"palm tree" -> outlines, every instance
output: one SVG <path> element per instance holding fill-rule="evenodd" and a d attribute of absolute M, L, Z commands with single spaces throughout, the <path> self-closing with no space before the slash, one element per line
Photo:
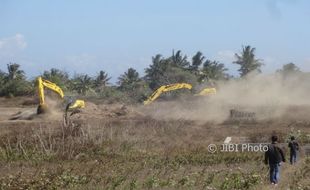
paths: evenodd
<path fill-rule="evenodd" d="M 11 64 L 7 64 L 8 73 L 0 72 L 0 77 L 2 80 L 1 89 L 0 95 L 10 96 L 16 96 L 25 95 L 31 93 L 32 89 L 30 84 L 27 80 L 26 82 L 24 71 L 20 69 L 20 65 L 15 63 L 9 63 Z"/>
<path fill-rule="evenodd" d="M 255 49 L 248 45 L 248 46 L 243 47 L 241 55 L 237 54 L 235 54 L 235 56 L 237 60 L 232 63 L 240 65 L 240 69 L 238 70 L 240 73 L 241 77 L 243 77 L 247 75 L 249 73 L 253 71 L 261 72 L 260 68 L 263 64 L 260 59 L 256 59 L 255 56 Z"/>
<path fill-rule="evenodd" d="M 51 71 L 44 71 L 43 76 L 42 74 L 43 78 L 44 78 L 50 81 L 55 83 L 62 88 L 66 89 L 68 87 L 69 79 L 69 74 L 67 72 L 54 68 L 53 68 L 49 70 Z"/>
<path fill-rule="evenodd" d="M 60 69 L 53 68 L 51 69 L 49 70 L 51 71 L 44 71 L 43 76 L 45 78 L 48 80 L 52 80 L 51 81 L 56 78 L 57 78 L 61 80 L 68 80 L 69 78 L 69 74 L 67 72 L 59 70 Z"/>
<path fill-rule="evenodd" d="M 101 89 L 105 87 L 105 86 L 109 84 L 109 80 L 112 78 L 107 76 L 109 75 L 104 71 L 101 70 L 97 76 L 95 80 L 95 86 L 97 89 Z"/>
<path fill-rule="evenodd" d="M 178 50 L 175 54 L 173 50 L 173 53 L 171 57 L 173 65 L 179 67 L 183 68 L 187 68 L 190 64 L 187 60 L 187 56 L 185 54 L 184 56 L 182 55 L 180 50 Z"/>
<path fill-rule="evenodd" d="M 152 58 L 152 64 L 147 68 L 145 70 L 146 75 L 145 76 L 145 80 L 148 82 L 151 89 L 155 89 L 162 85 L 161 82 L 168 68 L 169 66 L 170 68 L 170 64 L 168 60 L 162 57 L 162 55 L 158 54 L 153 57 Z"/>
<path fill-rule="evenodd" d="M 197 72 L 200 66 L 201 65 L 202 65 L 205 58 L 205 56 L 203 56 L 203 55 L 199 50 L 192 58 L 192 63 L 190 67 L 190 70 L 194 72 Z"/>
<path fill-rule="evenodd" d="M 93 81 L 91 77 L 90 78 L 87 74 L 84 74 L 76 76 L 73 80 L 73 89 L 76 90 L 79 94 L 86 95 L 87 92 L 91 90 L 93 85 Z"/>
<path fill-rule="evenodd" d="M 216 61 L 214 61 L 206 60 L 203 65 L 203 68 L 202 68 L 200 73 L 199 80 L 201 82 L 205 80 L 209 81 L 214 80 L 221 80 L 226 79 L 229 77 L 227 73 L 225 73 L 229 70 L 226 68 L 225 69 L 225 65 Z"/>
<path fill-rule="evenodd" d="M 137 83 L 141 82 L 141 78 L 139 77 L 139 73 L 134 69 L 133 68 L 129 68 L 125 73 L 118 78 L 119 80 L 120 88 L 126 90 L 134 88 L 139 84 Z"/>
<path fill-rule="evenodd" d="M 168 58 L 164 58 L 159 54 L 152 58 L 152 64 L 147 68 L 145 70 L 146 75 L 144 77 L 148 84 L 150 89 L 154 90 L 158 88 L 163 85 L 172 84 L 170 83 L 187 82 L 197 82 L 196 76 L 193 73 L 189 72 L 189 63 L 187 60 L 186 56 L 182 56 L 180 51 L 177 52 L 177 53 L 172 56 Z"/>
<path fill-rule="evenodd" d="M 24 76 L 24 71 L 22 70 L 20 70 L 20 65 L 15 63 L 9 63 L 11 64 L 7 64 L 8 74 L 7 76 L 9 80 L 22 79 L 26 76 Z"/>

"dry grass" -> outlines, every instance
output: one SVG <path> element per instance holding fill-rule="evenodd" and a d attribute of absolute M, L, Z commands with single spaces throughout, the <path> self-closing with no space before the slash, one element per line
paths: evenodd
<path fill-rule="evenodd" d="M 277 132 L 283 139 L 289 129 L 285 123 L 268 122 L 252 125 L 235 124 L 231 125 L 218 125 L 210 123 L 196 123 L 192 121 L 176 120 L 159 121 L 154 119 L 141 117 L 136 119 L 109 119 L 75 120 L 68 126 L 63 126 L 62 122 L 10 122 L 2 126 L 0 137 L 0 189 L 118 189 L 255 189 L 267 183 L 267 168 L 262 164 L 263 153 L 224 153 L 210 154 L 206 148 L 209 143 L 221 143 L 226 135 L 237 136 L 248 136 L 257 141 L 269 138 L 271 132 Z M 295 177 L 282 183 L 292 186 L 298 184 L 305 189 L 309 178 L 309 170 L 304 170 L 302 162 L 300 167 L 292 170 L 289 175 L 296 172 Z M 300 130 L 308 130 L 307 126 L 299 125 Z"/>

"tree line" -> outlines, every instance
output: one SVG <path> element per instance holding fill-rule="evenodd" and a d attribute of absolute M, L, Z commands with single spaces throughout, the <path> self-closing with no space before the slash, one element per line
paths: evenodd
<path fill-rule="evenodd" d="M 117 85 L 112 85 L 110 82 L 111 77 L 104 71 L 99 71 L 96 76 L 92 77 L 87 74 L 76 74 L 71 78 L 67 72 L 54 68 L 43 72 L 42 77 L 57 84 L 69 95 L 94 96 L 108 99 L 112 101 L 119 101 L 136 102 L 143 101 L 152 91 L 156 90 L 160 86 L 174 83 L 183 82 L 189 83 L 194 86 L 208 86 L 216 84 L 216 81 L 231 80 L 235 77 L 229 75 L 228 70 L 223 63 L 220 63 L 219 61 L 207 59 L 199 50 L 193 57 L 189 58 L 180 51 L 173 52 L 170 57 L 163 57 L 160 53 L 152 57 L 152 63 L 149 67 L 145 69 L 145 75 L 141 76 L 134 68 L 130 68 L 120 76 L 119 75 Z M 9 63 L 6 72 L 0 70 L 0 96 L 4 96 L 9 97 L 31 95 L 35 94 L 36 80 L 26 80 L 25 72 L 21 69 L 20 65 L 15 63 Z M 260 73 L 263 65 L 263 60 L 257 58 L 255 54 L 255 48 L 248 46 L 243 46 L 241 53 L 235 53 L 235 61 L 232 63 L 239 65 L 240 78 L 247 77 L 248 74 L 254 72 Z M 301 72 L 299 68 L 292 63 L 282 65 L 284 66 L 276 72 L 284 75 Z"/>

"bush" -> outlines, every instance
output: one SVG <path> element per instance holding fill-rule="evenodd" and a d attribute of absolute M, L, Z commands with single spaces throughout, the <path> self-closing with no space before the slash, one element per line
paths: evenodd
<path fill-rule="evenodd" d="M 0 90 L 0 96 L 5 96 L 10 97 L 27 95 L 32 94 L 34 93 L 34 89 L 30 82 L 27 81 L 22 79 L 17 79 L 13 80 L 9 80 L 4 84 Z"/>

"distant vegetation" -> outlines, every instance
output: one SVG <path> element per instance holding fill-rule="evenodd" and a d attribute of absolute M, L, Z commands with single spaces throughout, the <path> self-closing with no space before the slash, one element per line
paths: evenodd
<path fill-rule="evenodd" d="M 224 64 L 218 61 L 208 59 L 199 51 L 190 59 L 179 50 L 175 52 L 169 57 L 164 57 L 160 54 L 155 55 L 152 59 L 152 63 L 149 67 L 145 69 L 145 75 L 141 76 L 134 68 L 130 68 L 118 78 L 117 85 L 111 85 L 110 82 L 111 77 L 104 71 L 98 71 L 97 75 L 92 77 L 86 74 L 76 74 L 70 78 L 68 73 L 59 69 L 53 68 L 48 71 L 43 71 L 42 77 L 53 82 L 60 86 L 67 94 L 74 95 L 98 97 L 106 98 L 111 101 L 120 101 L 133 103 L 142 101 L 155 90 L 162 85 L 181 82 L 191 83 L 194 87 L 201 86 L 212 86 L 216 85 L 216 81 L 224 80 L 225 81 L 235 79 L 229 73 Z M 7 64 L 7 71 L 0 71 L 0 96 L 12 97 L 16 96 L 33 95 L 35 92 L 35 80 L 31 81 L 27 80 L 24 72 L 19 64 L 13 63 Z M 241 77 L 247 77 L 249 73 L 255 72 L 260 73 L 263 65 L 263 60 L 256 58 L 255 53 L 255 49 L 250 46 L 245 46 L 240 53 L 235 54 L 236 59 L 233 63 L 240 66 L 239 72 Z M 301 73 L 300 69 L 293 63 L 284 64 L 277 72 L 285 77 L 292 74 Z"/>

